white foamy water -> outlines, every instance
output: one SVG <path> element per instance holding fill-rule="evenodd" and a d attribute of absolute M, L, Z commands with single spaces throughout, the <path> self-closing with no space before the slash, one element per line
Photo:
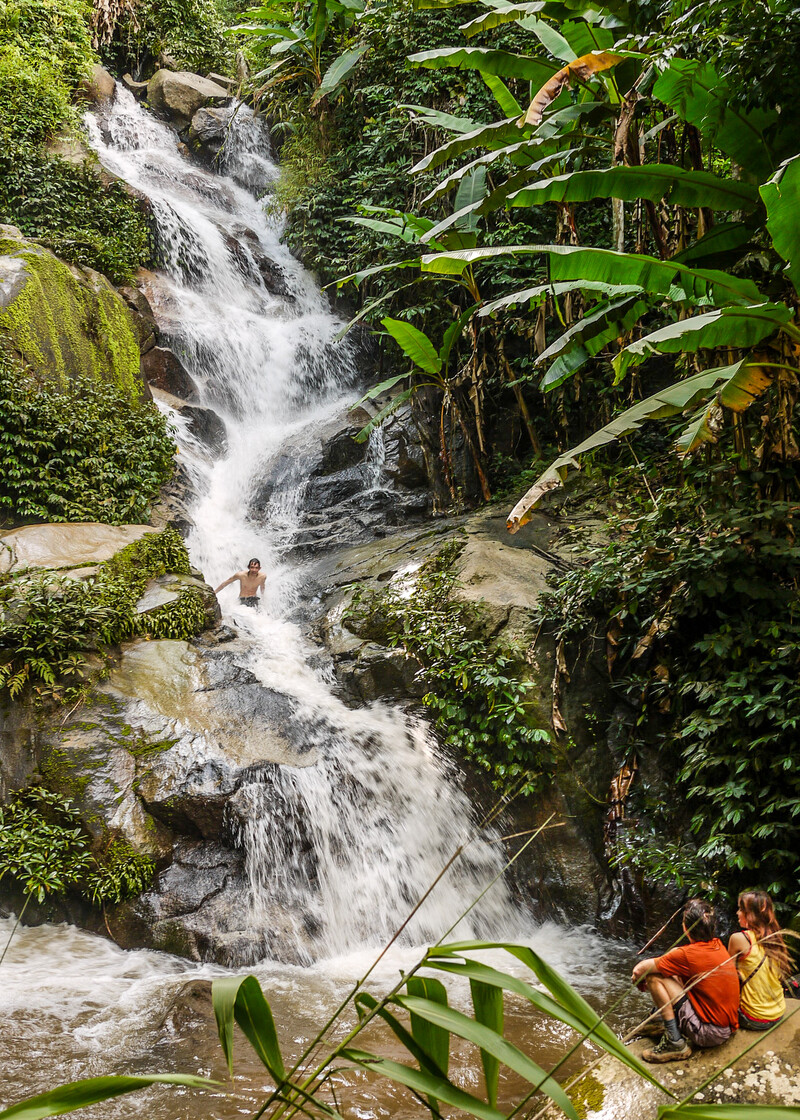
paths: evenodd
<path fill-rule="evenodd" d="M 224 614 L 246 640 L 246 665 L 264 685 L 290 700 L 294 737 L 301 736 L 306 765 L 271 767 L 239 789 L 233 802 L 250 885 L 242 903 L 261 977 L 289 1054 L 297 1052 L 407 916 L 459 847 L 466 848 L 410 923 L 373 978 L 371 991 L 386 990 L 419 955 L 419 946 L 435 941 L 455 925 L 453 937 L 525 940 L 587 992 L 603 993 L 615 951 L 584 931 L 537 925 L 518 907 L 501 875 L 505 855 L 492 830 L 484 828 L 423 722 L 386 703 L 352 710 L 342 702 L 294 618 L 303 590 L 303 569 L 290 550 L 299 526 L 306 477 L 304 455 L 355 397 L 351 352 L 334 338 L 341 328 L 315 284 L 280 242 L 280 227 L 256 196 L 277 177 L 265 131 L 245 108 L 237 111 L 219 174 L 203 170 L 181 154 L 175 134 L 141 109 L 127 92 L 121 89 L 103 128 L 89 120 L 92 141 L 105 165 L 149 198 L 158 230 L 160 266 L 148 282 L 148 293 L 165 334 L 200 388 L 201 398 L 225 420 L 229 445 L 223 457 L 212 460 L 179 418 L 180 454 L 199 491 L 189 545 L 192 559 L 214 586 L 257 555 L 268 576 L 260 612 L 238 606 L 234 587 L 220 593 Z M 10 1029 L 0 1047 L 6 1078 L 1 1092 L 7 1102 L 74 1077 L 124 1069 L 172 1068 L 224 1072 L 207 1007 L 202 1027 L 181 1028 L 169 1010 L 189 981 L 211 978 L 223 970 L 149 952 L 124 952 L 108 942 L 65 926 L 18 930 L 0 973 Z M 245 1062 L 239 1101 L 158 1090 L 91 1110 L 90 1115 L 221 1118 L 255 1111 L 264 1086 L 263 1074 Z M 397 1091 L 387 1089 L 382 1097 L 366 1097 L 356 1109 L 364 1117 L 397 1113 Z M 378 434 L 368 450 L 365 489 L 380 487 L 385 448 Z M 555 1039 L 519 1012 L 518 1040 L 545 1048 Z M 273 482 L 255 517 L 253 496 L 268 475 Z M 460 923 L 459 917 L 497 876 L 497 883 Z M 11 927 L 0 921 L 1 943 Z"/>

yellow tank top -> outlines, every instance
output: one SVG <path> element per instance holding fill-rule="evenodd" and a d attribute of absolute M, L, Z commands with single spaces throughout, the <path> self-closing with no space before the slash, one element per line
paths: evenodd
<path fill-rule="evenodd" d="M 785 1000 L 777 967 L 768 957 L 765 961 L 765 952 L 762 946 L 756 941 L 751 933 L 746 932 L 752 946 L 746 956 L 738 958 L 736 964 L 742 981 L 748 980 L 741 991 L 741 1010 L 752 1018 L 762 1020 L 776 1020 L 782 1017 L 786 1009 Z"/>

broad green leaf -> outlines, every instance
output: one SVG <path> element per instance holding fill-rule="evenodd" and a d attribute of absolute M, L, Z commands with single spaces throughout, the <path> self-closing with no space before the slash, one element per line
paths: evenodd
<path fill-rule="evenodd" d="M 386 1023 L 404 1047 L 418 1062 L 421 1069 L 437 1077 L 441 1076 L 440 1067 L 432 1059 L 424 1048 L 420 1046 L 414 1037 L 386 1007 L 381 1007 L 377 1000 L 367 993 L 359 993 L 353 998 L 358 1010 L 363 1005 L 372 1011 Z"/>
<path fill-rule="evenodd" d="M 509 142 L 519 142 L 520 132 L 515 120 L 503 120 L 487 125 L 483 125 L 468 133 L 455 137 L 426 156 L 411 168 L 410 174 L 414 175 L 439 166 L 460 155 L 464 152 L 479 148 L 495 149 L 507 146 Z"/>
<path fill-rule="evenodd" d="M 340 1052 L 340 1056 L 367 1071 L 373 1071 L 391 1080 L 407 1086 L 420 1095 L 433 1097 L 482 1120 L 505 1120 L 505 1114 L 476 1097 L 458 1088 L 450 1082 L 421 1070 L 416 1070 L 392 1060 L 378 1057 L 367 1052 L 354 1049 L 346 1048 Z"/>
<path fill-rule="evenodd" d="M 271 1010 L 256 977 L 251 975 L 217 978 L 212 983 L 212 999 L 220 1040 L 230 1073 L 233 1074 L 233 1025 L 235 1019 L 261 1061 L 275 1080 L 280 1081 L 285 1078 L 285 1070 Z"/>
<path fill-rule="evenodd" d="M 386 317 L 381 321 L 382 325 L 401 347 L 406 355 L 421 369 L 425 372 L 433 374 L 438 373 L 442 366 L 442 361 L 429 338 L 421 331 L 410 323 Z"/>
<path fill-rule="evenodd" d="M 47 1117 L 60 1115 L 156 1084 L 171 1084 L 194 1088 L 218 1087 L 220 1083 L 193 1075 L 171 1074 L 152 1074 L 150 1075 L 97 1077 L 65 1084 L 49 1092 L 31 1097 L 0 1112 L 1 1120 L 43 1120 Z"/>
<path fill-rule="evenodd" d="M 334 60 L 326 71 L 311 100 L 312 105 L 331 93 L 352 73 L 367 48 L 366 45 L 352 48 L 344 52 Z"/>
<path fill-rule="evenodd" d="M 784 162 L 772 179 L 759 189 L 767 211 L 767 228 L 776 250 L 787 262 L 786 271 L 796 290 L 800 291 L 800 220 L 800 155 Z"/>
<path fill-rule="evenodd" d="M 574 281 L 551 283 L 531 287 L 502 297 L 481 306 L 476 313 L 479 317 L 485 317 L 501 311 L 510 310 L 527 303 L 529 311 L 544 302 L 548 295 L 559 296 L 575 290 Z M 641 293 L 642 289 L 634 286 L 617 285 L 586 280 L 581 287 L 584 292 L 597 293 L 611 298 L 630 294 Z"/>
<path fill-rule="evenodd" d="M 496 75 L 484 72 L 481 76 L 494 97 L 499 107 L 506 118 L 522 115 L 522 108 L 501 78 Z"/>
<path fill-rule="evenodd" d="M 580 20 L 570 20 L 560 24 L 560 31 L 574 53 L 574 57 L 580 57 L 593 51 L 603 51 L 613 47 L 616 38 L 614 34 L 608 27 L 596 25 Z"/>
<path fill-rule="evenodd" d="M 687 248 L 676 254 L 672 259 L 678 262 L 690 264 L 704 263 L 713 264 L 719 257 L 741 248 L 752 238 L 752 231 L 742 222 L 724 222 L 715 226 L 702 237 Z"/>
<path fill-rule="evenodd" d="M 417 386 L 413 386 L 405 390 L 396 396 L 378 413 L 364 426 L 354 438 L 355 442 L 362 443 L 368 439 L 373 430 L 377 428 L 395 411 L 411 397 Z"/>
<path fill-rule="evenodd" d="M 649 334 L 628 346 L 617 355 L 613 362 L 618 383 L 624 376 L 628 368 L 645 360 L 648 356 L 659 353 L 680 353 L 725 346 L 747 350 L 776 332 L 793 319 L 792 310 L 784 304 L 765 303 L 749 307 L 726 307 L 676 322 Z"/>
<path fill-rule="evenodd" d="M 422 117 L 424 121 L 434 127 L 461 134 L 475 131 L 480 126 L 474 121 L 469 118 L 458 117 L 426 106 L 410 103 L 403 103 L 399 107 L 413 112 Z"/>
<path fill-rule="evenodd" d="M 569 63 L 578 56 L 561 33 L 552 25 L 545 20 L 534 16 L 525 20 L 523 25 L 525 29 L 532 32 L 547 51 L 562 62 Z"/>
<path fill-rule="evenodd" d="M 420 258 L 415 258 L 397 262 L 372 266 L 337 279 L 334 283 L 338 289 L 349 282 L 358 284 L 372 276 L 384 272 L 412 268 L 417 269 L 420 265 Z"/>
<path fill-rule="evenodd" d="M 487 12 L 461 25 L 460 29 L 467 38 L 471 37 L 483 31 L 492 29 L 510 22 L 516 22 L 527 17 L 535 15 L 546 7 L 544 0 L 534 0 L 534 2 L 515 3 L 501 3 L 494 6 Z"/>
<path fill-rule="evenodd" d="M 722 271 L 693 269 L 673 260 L 664 261 L 642 254 L 629 254 L 607 249 L 564 245 L 519 245 L 515 246 L 498 246 L 425 255 L 421 259 L 421 271 L 450 275 L 460 275 L 472 264 L 510 255 L 535 255 L 547 257 L 551 282 L 573 280 L 577 291 L 585 281 L 600 281 L 604 283 L 636 286 L 651 294 L 667 294 L 677 283 L 683 290 L 685 299 L 690 300 L 709 295 L 716 303 L 757 303 L 764 299 L 752 281 L 730 275 Z"/>
<path fill-rule="evenodd" d="M 475 231 L 479 225 L 479 220 L 475 210 L 484 200 L 486 196 L 486 167 L 478 167 L 472 172 L 463 178 L 459 184 L 454 203 L 455 210 L 459 216 L 454 223 L 459 230 Z"/>
<path fill-rule="evenodd" d="M 393 376 L 372 387 L 356 402 L 350 408 L 351 411 L 363 404 L 367 400 L 372 399 L 380 395 L 408 377 L 409 373 L 405 372 L 401 374 Z"/>
<path fill-rule="evenodd" d="M 539 387 L 544 391 L 550 391 L 559 386 L 585 364 L 636 324 L 650 307 L 649 301 L 630 294 L 601 304 L 567 331 L 538 358 L 537 363 L 556 357 L 543 377 Z"/>
<path fill-rule="evenodd" d="M 523 1077 L 552 1099 L 571 1120 L 578 1120 L 574 1107 L 560 1084 L 519 1049 L 493 1030 L 458 1011 L 428 1000 L 415 997 L 397 996 L 394 1001 L 412 1013 L 427 1020 L 445 1030 L 474 1044 Z"/>
<path fill-rule="evenodd" d="M 477 980 L 471 979 L 470 986 L 475 1020 L 499 1035 L 503 1035 L 504 1021 L 504 1003 L 502 989 Z M 481 1050 L 481 1058 L 483 1066 L 488 1102 L 496 1106 L 499 1081 L 499 1059 L 485 1050 Z"/>
<path fill-rule="evenodd" d="M 649 164 L 641 166 L 621 166 L 589 171 L 575 171 L 539 182 L 511 195 L 508 201 L 510 206 L 531 206 L 551 202 L 567 203 L 584 202 L 599 198 L 614 198 L 631 201 L 641 198 L 656 202 L 663 199 L 674 205 L 686 207 L 706 207 L 713 210 L 754 209 L 758 204 L 758 193 L 755 187 L 740 181 L 723 179 L 707 172 L 688 170 L 668 165 Z"/>
<path fill-rule="evenodd" d="M 650 1069 L 625 1046 L 580 995 L 529 947 L 512 943 L 470 941 L 443 945 L 430 949 L 426 967 L 437 968 L 492 983 L 521 994 L 545 1014 L 574 1028 L 653 1084 L 664 1089 Z M 531 970 L 555 998 L 538 991 L 517 978 L 493 969 L 467 958 L 454 966 L 446 958 L 486 949 L 503 949 Z"/>
<path fill-rule="evenodd" d="M 450 1032 L 436 1023 L 411 1011 L 410 1018 L 412 1036 L 434 1065 L 441 1076 L 448 1077 L 450 1054 Z M 443 984 L 435 978 L 416 976 L 407 980 L 406 987 L 409 995 L 434 1002 L 446 1008 L 448 1004 L 447 992 Z"/>
<path fill-rule="evenodd" d="M 712 400 L 699 411 L 677 439 L 675 446 L 679 455 L 686 456 L 704 443 L 717 441 L 717 434 L 713 426 L 714 416 L 721 405 L 737 413 L 745 411 L 772 383 L 771 371 L 757 363 L 743 360 L 718 372 L 730 372 Z"/>
<path fill-rule="evenodd" d="M 513 161 L 516 156 L 523 155 L 525 160 L 517 160 L 523 167 L 522 171 L 517 173 L 499 188 L 495 188 L 488 197 L 489 204 L 483 212 L 489 212 L 503 205 L 508 195 L 530 177 L 534 176 L 545 166 L 565 160 L 578 151 L 577 149 L 550 151 L 542 155 L 551 145 L 527 140 L 491 151 L 467 164 L 441 181 L 422 201 L 427 203 L 446 193 L 474 169 L 481 166 L 487 167 L 496 162 L 507 158 Z M 533 155 L 542 156 L 534 162 L 530 162 Z"/>
<path fill-rule="evenodd" d="M 409 56 L 408 61 L 413 65 L 434 69 L 451 68 L 474 70 L 503 77 L 518 78 L 530 81 L 535 84 L 542 84 L 557 71 L 557 66 L 544 59 L 515 54 L 505 51 L 479 47 L 446 47 L 416 53 Z"/>
<path fill-rule="evenodd" d="M 762 181 L 775 171 L 773 155 L 764 138 L 764 129 L 777 120 L 777 114 L 758 109 L 746 110 L 741 108 L 711 64 L 694 59 L 673 58 L 668 67 L 659 77 L 653 89 L 653 96 L 666 103 L 686 120 L 700 129 L 705 139 L 710 139 L 727 154 Z"/>
<path fill-rule="evenodd" d="M 445 367 L 449 361 L 450 354 L 453 346 L 463 331 L 465 325 L 474 313 L 476 305 L 472 305 L 455 320 L 449 325 L 444 333 L 442 345 L 439 351 L 439 355 Z"/>
<path fill-rule="evenodd" d="M 723 381 L 732 379 L 745 364 L 745 359 L 734 365 L 704 371 L 661 390 L 626 410 L 577 446 L 560 455 L 537 479 L 509 514 L 508 527 L 512 533 L 528 522 L 532 513 L 546 493 L 561 487 L 569 469 L 580 469 L 579 460 L 581 456 L 608 445 L 640 428 L 644 421 L 660 419 L 681 413 L 698 400 L 707 396 Z"/>

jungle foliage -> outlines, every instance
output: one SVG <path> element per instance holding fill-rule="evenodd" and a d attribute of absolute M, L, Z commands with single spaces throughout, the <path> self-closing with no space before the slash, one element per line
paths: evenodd
<path fill-rule="evenodd" d="M 173 471 L 175 446 L 165 420 L 152 402 L 136 402 L 109 381 L 81 377 L 62 385 L 53 380 L 39 380 L 21 370 L 11 358 L 0 352 L 0 522 L 16 524 L 28 521 L 98 521 L 113 524 L 141 522 L 147 518 L 152 502 Z"/>
<path fill-rule="evenodd" d="M 129 278 L 138 266 L 150 260 L 149 230 L 139 207 L 120 184 L 103 184 L 92 162 L 77 165 L 50 153 L 50 144 L 59 138 L 80 136 L 79 108 L 74 104 L 81 82 L 87 78 L 96 56 L 92 48 L 90 30 L 91 6 L 84 0 L 9 0 L 0 6 L 0 222 L 18 226 L 26 236 L 36 237 L 70 262 L 93 267 L 119 283 Z"/>
<path fill-rule="evenodd" d="M 0 806 L 0 881 L 6 878 L 16 884 L 25 895 L 41 903 L 49 897 L 63 897 L 69 894 L 82 896 L 99 908 L 107 903 L 115 904 L 138 895 L 149 885 L 156 867 L 150 858 L 134 851 L 124 841 L 111 838 L 103 847 L 94 843 L 82 824 L 78 810 L 72 803 L 42 787 L 32 786 L 15 793 L 7 805 Z"/>

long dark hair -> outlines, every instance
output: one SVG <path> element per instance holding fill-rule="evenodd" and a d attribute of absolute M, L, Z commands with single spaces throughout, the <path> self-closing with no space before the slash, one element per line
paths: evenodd
<path fill-rule="evenodd" d="M 759 890 L 751 890 L 740 893 L 738 900 L 738 904 L 745 917 L 747 928 L 755 934 L 757 942 L 761 944 L 767 957 L 774 963 L 781 975 L 789 975 L 793 969 L 793 963 L 781 934 L 771 898 L 767 893 Z"/>

